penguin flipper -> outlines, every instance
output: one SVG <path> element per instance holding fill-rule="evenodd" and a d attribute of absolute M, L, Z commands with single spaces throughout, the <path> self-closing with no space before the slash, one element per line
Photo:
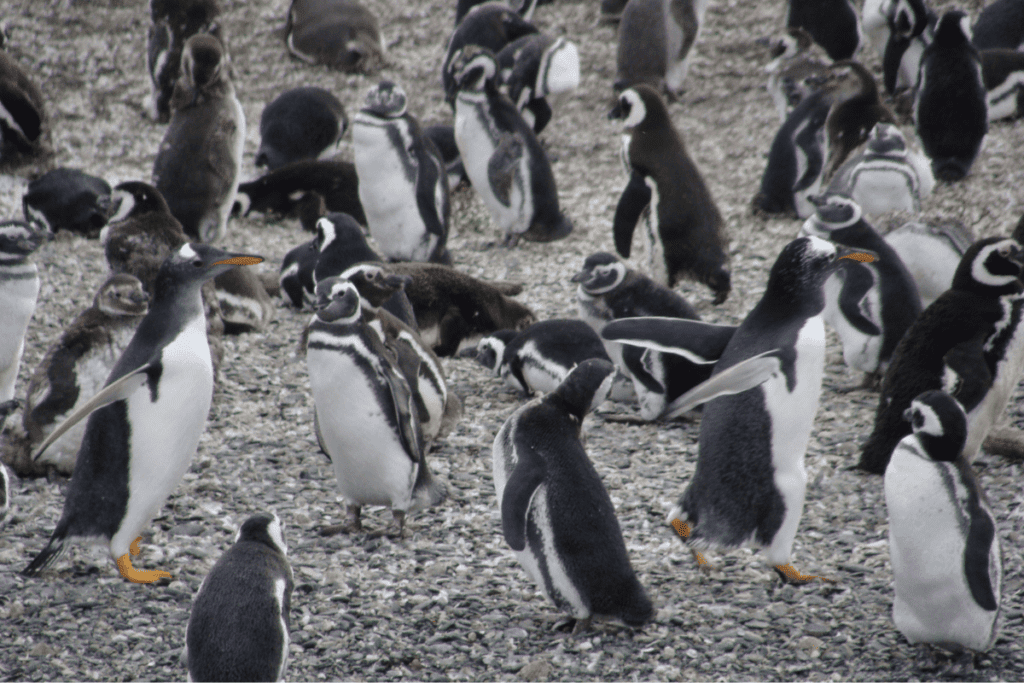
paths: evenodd
<path fill-rule="evenodd" d="M 633 234 L 637 223 L 643 212 L 650 203 L 653 194 L 642 173 L 634 169 L 631 173 L 630 179 L 621 196 L 614 215 L 613 224 L 613 233 L 616 251 L 624 258 L 629 258 Z"/>
<path fill-rule="evenodd" d="M 601 331 L 602 338 L 634 346 L 640 346 L 682 356 L 697 364 L 709 364 L 717 362 L 736 330 L 736 326 L 722 325 L 687 319 L 660 317 L 637 317 L 610 321 Z"/>
<path fill-rule="evenodd" d="M 944 374 L 942 388 L 959 401 L 965 411 L 969 412 L 981 402 L 991 387 L 994 379 L 984 356 L 984 337 L 977 335 L 971 339 L 956 345 L 943 356 Z"/>
<path fill-rule="evenodd" d="M 402 375 L 400 369 L 396 367 L 398 362 L 394 350 L 388 347 L 374 332 L 366 336 L 370 339 L 372 353 L 381 359 L 379 375 L 388 386 L 394 408 L 398 435 L 405 451 L 412 461 L 418 463 L 422 461 L 422 437 L 419 426 L 418 411 L 409 383 Z"/>
<path fill-rule="evenodd" d="M 504 133 L 501 137 L 495 150 L 488 162 L 488 180 L 495 196 L 501 204 L 507 207 L 511 206 L 511 192 L 517 168 L 523 156 L 524 146 L 521 137 L 515 134 Z"/>
<path fill-rule="evenodd" d="M 881 331 L 877 325 L 865 315 L 864 305 L 866 296 L 875 283 L 875 279 L 869 268 L 856 262 L 849 262 L 844 269 L 845 276 L 844 283 L 839 296 L 839 306 L 843 315 L 855 329 L 865 334 L 876 336 L 881 336 Z"/>
<path fill-rule="evenodd" d="M 758 386 L 781 371 L 782 365 L 779 349 L 773 349 L 747 359 L 728 368 L 695 387 L 672 402 L 665 411 L 665 417 L 670 419 L 676 417 L 701 404 L 721 396 L 741 393 Z"/>
<path fill-rule="evenodd" d="M 535 452 L 531 446 L 518 439 L 515 445 L 519 458 L 518 463 L 509 477 L 502 495 L 501 506 L 502 529 L 504 538 L 512 550 L 521 552 L 526 546 L 527 524 L 528 514 L 533 498 L 544 478 L 544 470 L 543 459 Z"/>

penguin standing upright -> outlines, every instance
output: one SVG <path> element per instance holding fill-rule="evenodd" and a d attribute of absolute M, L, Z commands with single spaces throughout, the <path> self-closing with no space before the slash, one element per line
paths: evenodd
<path fill-rule="evenodd" d="M 11 495 L 10 488 L 10 474 L 5 464 L 0 461 L 0 524 L 2 524 L 9 512 Z M 3 419 L 0 417 L 0 430 L 3 426 Z"/>
<path fill-rule="evenodd" d="M 450 263 L 451 259 L 446 247 L 450 215 L 449 189 L 444 160 L 430 139 L 424 136 L 418 120 L 407 111 L 407 97 L 402 87 L 390 81 L 383 81 L 366 93 L 365 105 L 355 117 L 352 130 L 354 159 L 359 179 L 360 202 L 365 212 L 370 233 L 385 256 L 390 259 Z"/>
<path fill-rule="evenodd" d="M 552 109 L 546 97 L 566 93 L 579 87 L 580 75 L 579 55 L 575 44 L 562 37 L 556 38 L 542 33 L 534 33 L 519 38 L 505 46 L 496 56 L 499 66 L 499 79 L 502 89 L 516 105 L 518 109 L 535 133 L 539 135 L 552 117 Z"/>
<path fill-rule="evenodd" d="M 932 42 L 938 16 L 926 6 L 923 0 L 889 0 L 886 4 L 887 34 L 886 40 L 881 46 L 883 85 L 886 91 L 894 95 L 898 95 L 916 88 L 921 59 L 925 48 Z"/>
<path fill-rule="evenodd" d="M 182 72 L 171 100 L 172 117 L 154 162 L 153 183 L 166 200 L 171 212 L 181 222 L 184 232 L 192 239 L 212 243 L 223 236 L 236 193 L 245 137 L 245 117 L 231 82 L 229 60 L 221 42 L 210 34 L 201 34 L 188 39 L 182 53 Z"/>
<path fill-rule="evenodd" d="M 862 44 L 862 33 L 859 16 L 851 0 L 789 0 L 786 18 L 786 26 L 792 28 L 802 28 L 808 32 L 817 44 L 823 48 L 832 60 L 843 60 L 852 58 Z"/>
<path fill-rule="evenodd" d="M 219 19 L 220 9 L 217 0 L 149 0 L 151 22 L 147 39 L 147 64 L 152 90 L 145 103 L 147 110 L 156 122 L 167 123 L 172 115 L 171 101 L 175 85 L 179 77 L 183 48 L 188 39 L 197 34 L 210 34 L 225 42 L 225 36 Z"/>
<path fill-rule="evenodd" d="M 255 166 L 265 166 L 272 171 L 293 162 L 316 158 L 338 144 L 348 125 L 348 120 L 342 103 L 330 92 L 322 88 L 308 86 L 290 89 L 280 94 L 263 109 L 260 120 L 260 145 L 255 158 Z"/>
<path fill-rule="evenodd" d="M 669 97 L 676 98 L 682 93 L 694 44 L 699 35 L 709 0 L 629 0 L 623 9 L 618 34 L 616 92 L 640 84 L 647 84 L 657 91 L 665 91 Z"/>
<path fill-rule="evenodd" d="M 111 196 L 111 187 L 105 180 L 86 174 L 79 170 L 66 168 L 57 168 L 30 182 L 21 202 L 26 221 L 35 221 L 45 226 L 47 230 L 54 233 L 62 229 L 95 238 L 108 220 Z"/>
<path fill-rule="evenodd" d="M 24 339 L 35 310 L 40 284 L 37 264 L 28 260 L 29 256 L 50 238 L 51 234 L 33 225 L 19 221 L 0 222 L 0 414 L 7 415 L 14 407 L 15 386 L 24 349 Z"/>
<path fill-rule="evenodd" d="M 680 135 L 673 125 L 664 102 L 655 90 L 643 84 L 622 92 L 608 117 L 623 119 L 623 157 L 631 177 L 616 207 L 613 229 L 617 253 L 625 258 L 629 258 L 634 228 L 645 211 L 648 268 L 653 279 L 672 288 L 683 275 L 705 284 L 715 293 L 714 304 L 725 302 L 731 288 L 727 237 L 723 219 L 696 166 L 690 158 Z"/>
<path fill-rule="evenodd" d="M 999 537 L 991 510 L 973 470 L 961 454 L 967 435 L 967 419 L 962 407 L 945 392 L 932 390 L 917 395 L 903 415 L 914 431 L 897 444 L 883 479 L 888 516 L 889 546 L 895 590 L 892 615 L 896 626 L 911 644 L 926 643 L 957 651 L 962 650 L 969 661 L 973 652 L 984 652 L 992 646 L 998 633 L 1001 597 L 1002 561 Z"/>
<path fill-rule="evenodd" d="M 80 420 L 89 417 L 60 520 L 47 545 L 23 571 L 26 576 L 35 575 L 59 557 L 72 539 L 85 537 L 105 540 L 123 578 L 138 583 L 149 583 L 171 575 L 166 572 L 133 569 L 130 556 L 139 554 L 140 534 L 179 483 L 194 456 L 207 419 L 213 392 L 213 368 L 206 336 L 206 323 L 200 290 L 202 283 L 237 265 L 249 265 L 262 261 L 261 257 L 228 253 L 210 246 L 186 243 L 165 260 L 156 278 L 155 293 L 148 312 L 108 378 L 105 387 L 54 430 L 40 448 L 36 457 Z"/>
<path fill-rule="evenodd" d="M 277 681 L 284 680 L 290 639 L 290 603 L 294 582 L 280 520 L 275 513 L 260 513 L 247 518 L 239 528 L 233 544 L 217 561 L 204 579 L 193 601 L 186 631 L 186 657 L 189 680 L 200 681 L 254 680 Z"/>
<path fill-rule="evenodd" d="M 552 392 L 521 407 L 509 417 L 498 432 L 492 446 L 493 479 L 500 513 L 503 537 L 526 572 L 549 600 L 575 620 L 574 633 L 584 631 L 593 616 L 614 617 L 636 628 L 652 620 L 655 611 L 631 565 L 611 499 L 579 440 L 583 418 L 606 398 L 616 370 L 608 360 L 590 359 L 577 366 Z"/>
<path fill-rule="evenodd" d="M 347 73 L 371 73 L 384 65 L 384 49 L 381 43 L 379 22 L 376 16 L 357 0 L 292 0 L 288 11 L 285 32 L 285 43 L 290 54 L 308 64 L 323 64 Z"/>

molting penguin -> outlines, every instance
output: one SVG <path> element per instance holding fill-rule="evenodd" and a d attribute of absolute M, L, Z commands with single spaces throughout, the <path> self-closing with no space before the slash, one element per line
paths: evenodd
<path fill-rule="evenodd" d="M 0 224 L 0 412 L 5 415 L 13 408 L 15 388 L 24 347 L 24 339 L 35 310 L 40 283 L 37 265 L 27 258 L 51 237 L 51 233 L 21 221 L 5 221 Z"/>
<path fill-rule="evenodd" d="M 245 520 L 236 534 L 234 544 L 217 561 L 204 579 L 193 602 L 186 632 L 186 656 L 189 680 L 199 681 L 255 680 L 284 681 L 290 638 L 290 603 L 294 582 L 280 521 L 276 514 L 260 513 Z"/>
<path fill-rule="evenodd" d="M 359 179 L 359 195 L 370 233 L 385 256 L 390 259 L 450 263 L 451 259 L 446 247 L 450 215 L 449 188 L 444 160 L 432 141 L 424 136 L 418 120 L 407 112 L 407 99 L 404 89 L 390 81 L 383 81 L 367 92 L 364 106 L 354 118 L 352 135 L 355 166 Z"/>
<path fill-rule="evenodd" d="M 915 280 L 922 302 L 922 309 L 927 307 L 952 285 L 954 275 L 963 256 L 974 241 L 974 237 L 968 228 L 958 221 L 927 222 L 911 221 L 886 233 L 884 238 L 896 252 Z"/>
<path fill-rule="evenodd" d="M 290 54 L 308 64 L 322 64 L 349 73 L 371 73 L 384 66 L 384 50 L 381 41 L 378 18 L 368 9 L 356 0 L 292 0 L 288 13 L 285 31 L 285 43 Z"/>
<path fill-rule="evenodd" d="M 505 232 L 504 245 L 514 246 L 521 237 L 530 241 L 549 242 L 565 238 L 573 229 L 572 223 L 560 210 L 555 181 L 548 158 L 532 129 L 509 99 L 498 91 L 496 79 L 497 64 L 493 52 L 470 44 L 451 63 L 458 92 L 455 103 L 455 137 L 466 172 L 495 222 Z"/>
<path fill-rule="evenodd" d="M 274 170 L 255 180 L 239 184 L 236 205 L 241 215 L 246 215 L 251 211 L 270 212 L 290 216 L 298 212 L 302 199 L 308 194 L 314 192 L 323 197 L 327 211 L 347 213 L 362 225 L 366 225 L 366 217 L 359 199 L 357 174 L 353 162 L 329 160 L 306 160 L 291 163 Z"/>
<path fill-rule="evenodd" d="M 36 458 L 81 419 L 89 418 L 60 519 L 49 543 L 21 573 L 31 577 L 57 560 L 72 539 L 84 537 L 105 540 L 122 576 L 135 583 L 149 583 L 171 575 L 167 572 L 133 569 L 130 556 L 139 555 L 140 534 L 181 480 L 195 454 L 209 412 L 213 388 L 213 368 L 206 336 L 206 325 L 200 288 L 203 282 L 235 266 L 262 262 L 262 257 L 229 253 L 204 245 L 187 243 L 166 259 L 157 276 L 154 296 L 147 314 L 107 379 L 106 386 L 55 429 L 37 451 Z"/>
<path fill-rule="evenodd" d="M 41 90 L 25 71 L 22 66 L 0 47 L 0 169 L 12 168 L 48 154 L 49 122 Z"/>
<path fill-rule="evenodd" d="M 776 107 L 781 121 L 784 122 L 793 109 L 814 90 L 809 80 L 820 75 L 831 62 L 820 47 L 815 44 L 809 33 L 801 28 L 790 28 L 775 38 L 758 40 L 769 47 L 773 60 L 764 68 L 768 76 L 767 89 Z"/>
<path fill-rule="evenodd" d="M 918 395 L 904 413 L 914 432 L 900 441 L 885 472 L 884 484 L 889 526 L 889 543 L 895 589 L 892 620 L 911 644 L 924 643 L 970 654 L 988 650 L 997 638 L 1000 612 L 1002 567 L 1000 542 L 992 512 L 972 468 L 961 454 L 967 434 L 967 419 L 962 407 L 945 392 L 931 390 Z"/>
<path fill-rule="evenodd" d="M 658 93 L 645 84 L 623 91 L 609 117 L 623 119 L 623 157 L 631 177 L 616 207 L 613 229 L 617 252 L 626 259 L 630 255 L 633 232 L 637 223 L 645 212 L 648 269 L 652 278 L 671 288 L 684 276 L 705 284 L 715 293 L 714 304 L 725 302 L 731 288 L 727 237 L 722 217 L 696 166 L 689 157 L 681 136 L 672 124 L 666 106 Z"/>
<path fill-rule="evenodd" d="M 101 229 L 107 222 L 110 205 L 111 187 L 105 180 L 84 173 L 75 169 L 57 168 L 30 182 L 22 199 L 23 211 L 27 222 L 36 221 L 54 233 L 63 229 L 90 237 L 96 237 Z"/>
<path fill-rule="evenodd" d="M 901 418 L 913 399 L 924 391 L 942 389 L 956 398 L 968 414 L 968 435 L 962 454 L 969 463 L 974 460 L 987 433 L 1003 411 L 1024 367 L 1024 330 L 1020 327 L 1024 314 L 1024 288 L 1019 279 L 1024 267 L 1024 247 L 1012 239 L 994 237 L 980 240 L 967 250 L 956 271 L 951 289 L 941 295 L 922 313 L 900 341 L 884 378 L 873 431 L 862 450 L 857 468 L 882 475 L 898 442 L 910 432 L 910 426 Z"/>
<path fill-rule="evenodd" d="M 499 80 L 501 88 L 515 104 L 531 128 L 539 135 L 551 118 L 552 110 L 546 97 L 570 92 L 579 86 L 580 70 L 578 50 L 574 44 L 563 37 L 555 38 L 546 34 L 534 33 L 522 37 L 506 45 L 496 56 L 499 67 Z"/>
<path fill-rule="evenodd" d="M 528 575 L 558 609 L 568 612 L 575 621 L 574 634 L 585 630 L 593 616 L 613 617 L 637 628 L 654 618 L 655 610 L 631 566 L 612 502 L 579 437 L 583 418 L 606 398 L 614 376 L 614 366 L 606 360 L 590 359 L 577 366 L 554 391 L 519 408 L 501 427 L 492 446 L 494 484 L 500 511 L 503 537 Z"/>
<path fill-rule="evenodd" d="M 1017 50 L 997 49 L 990 49 L 980 51 L 983 80 L 987 93 L 988 122 L 1006 118 L 1014 118 L 1024 115 L 1024 54 Z"/>
<path fill-rule="evenodd" d="M 146 109 L 157 123 L 168 123 L 172 113 L 171 101 L 175 85 L 179 77 L 183 49 L 188 39 L 197 34 L 210 34 L 225 42 L 225 36 L 219 21 L 220 10 L 217 0 L 149 0 L 151 22 L 147 39 L 147 64 L 152 90 L 145 103 Z"/>
<path fill-rule="evenodd" d="M 349 123 L 342 104 L 331 92 L 318 87 L 298 87 L 283 92 L 264 108 L 260 120 L 260 146 L 255 158 L 255 166 L 265 166 L 272 171 L 290 163 L 307 159 L 314 159 L 336 147 Z"/>
<path fill-rule="evenodd" d="M 995 0 L 982 9 L 974 26 L 973 31 L 972 43 L 978 50 L 999 49 L 1019 50 L 1024 44 L 1024 3 L 1020 0 Z"/>
<path fill-rule="evenodd" d="M 665 91 L 669 97 L 675 98 L 681 95 L 686 77 L 693 46 L 699 35 L 709 0 L 629 0 L 623 10 L 618 32 L 617 63 L 617 76 L 613 87 L 618 91 L 640 84 L 647 84 L 657 91 Z"/>
<path fill-rule="evenodd" d="M 789 0 L 785 26 L 792 28 L 802 28 L 808 32 L 816 43 L 821 46 L 832 60 L 844 60 L 852 58 L 861 45 L 862 37 L 859 16 L 851 0 Z"/>

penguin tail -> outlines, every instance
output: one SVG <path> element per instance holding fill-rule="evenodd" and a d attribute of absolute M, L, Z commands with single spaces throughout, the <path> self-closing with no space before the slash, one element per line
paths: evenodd
<path fill-rule="evenodd" d="M 932 164 L 934 176 L 938 179 L 949 182 L 954 182 L 963 179 L 967 174 L 969 170 L 969 164 L 965 164 L 963 160 L 953 157 L 947 158 L 937 158 L 933 160 Z"/>
<path fill-rule="evenodd" d="M 883 475 L 897 443 L 888 444 L 886 439 L 882 439 L 873 434 L 864 445 L 859 462 L 852 468 L 873 474 Z"/>
<path fill-rule="evenodd" d="M 22 570 L 21 575 L 28 577 L 34 577 L 41 571 L 47 568 L 65 552 L 67 547 L 67 539 L 59 527 L 54 533 L 46 547 L 34 558 L 26 568 Z"/>

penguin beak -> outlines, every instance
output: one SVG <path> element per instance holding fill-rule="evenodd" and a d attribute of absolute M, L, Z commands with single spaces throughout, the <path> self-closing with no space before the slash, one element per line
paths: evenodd
<path fill-rule="evenodd" d="M 412 284 L 412 279 L 409 275 L 390 274 L 385 278 L 385 283 L 388 288 L 400 289 L 404 289 Z"/>
<path fill-rule="evenodd" d="M 353 289 L 349 289 L 342 296 L 331 299 L 325 303 L 318 303 L 316 315 L 321 320 L 329 323 L 341 319 L 346 319 L 351 318 L 358 309 L 359 303 L 359 294 Z"/>
<path fill-rule="evenodd" d="M 868 263 L 879 260 L 878 254 L 872 251 L 863 249 L 856 249 L 837 244 L 837 256 L 834 263 L 836 268 L 841 267 L 845 259 Z"/>
<path fill-rule="evenodd" d="M 609 112 L 608 111 L 607 118 L 610 120 L 625 119 L 625 113 L 621 104 L 621 100 L 617 100 L 615 104 Z"/>
<path fill-rule="evenodd" d="M 571 278 L 571 282 L 576 283 L 581 283 L 586 281 L 590 278 L 589 272 L 584 270 L 577 273 Z"/>
<path fill-rule="evenodd" d="M 214 262 L 210 266 L 225 265 L 255 265 L 264 261 L 263 257 L 253 255 L 237 254 L 229 257 L 229 258 Z"/>

